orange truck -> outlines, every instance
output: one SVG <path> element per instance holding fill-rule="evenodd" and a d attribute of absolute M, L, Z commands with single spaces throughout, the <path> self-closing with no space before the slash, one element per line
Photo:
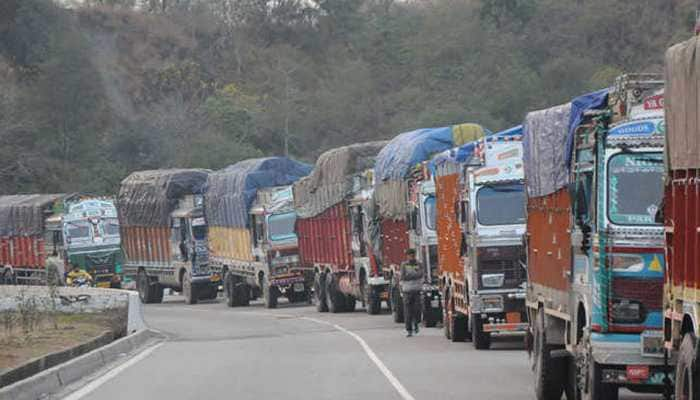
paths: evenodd
<path fill-rule="evenodd" d="M 527 330 L 525 302 L 525 292 L 527 272 L 525 263 L 523 237 L 525 225 L 521 127 L 516 127 L 467 144 L 438 156 L 433 160 L 436 184 L 438 253 L 441 287 L 443 292 L 445 308 L 443 325 L 447 338 L 457 342 L 471 339 L 476 349 L 489 349 L 492 335 L 517 332 L 523 334 Z"/>

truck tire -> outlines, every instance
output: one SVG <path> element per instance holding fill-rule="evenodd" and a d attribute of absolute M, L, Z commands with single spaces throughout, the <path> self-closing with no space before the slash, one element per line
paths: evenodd
<path fill-rule="evenodd" d="M 677 363 L 675 373 L 675 399 L 681 399 L 696 400 L 700 399 L 700 383 L 698 380 L 699 376 L 697 367 L 696 340 L 694 333 L 688 332 L 683 337 L 679 350 Z"/>
<path fill-rule="evenodd" d="M 422 297 L 422 317 L 423 315 L 422 322 L 424 327 L 428 328 L 432 328 L 436 326 L 438 321 L 438 314 L 432 307 L 428 300 L 423 296 Z M 426 299 L 428 302 L 426 304 Z"/>
<path fill-rule="evenodd" d="M 379 293 L 371 287 L 367 285 L 364 290 L 365 296 L 365 300 L 366 310 L 368 314 L 373 315 L 378 315 L 381 311 L 381 299 Z"/>
<path fill-rule="evenodd" d="M 392 296 L 391 300 L 392 310 L 392 318 L 395 323 L 404 323 L 404 315 L 403 302 L 398 287 L 392 287 Z"/>
<path fill-rule="evenodd" d="M 317 312 L 327 312 L 328 308 L 326 300 L 326 289 L 325 274 L 319 272 L 315 272 L 314 277 L 313 288 Z"/>
<path fill-rule="evenodd" d="M 344 297 L 344 304 L 343 311 L 348 312 L 354 312 L 356 308 L 356 305 L 357 301 L 355 297 L 351 295 L 343 295 L 341 294 L 342 297 Z"/>
<path fill-rule="evenodd" d="M 8 268 L 2 272 L 2 275 L 0 281 L 1 284 L 10 285 L 16 285 L 16 277 L 12 270 Z"/>
<path fill-rule="evenodd" d="M 226 303 L 228 307 L 233 307 L 237 306 L 237 298 L 235 292 L 235 287 L 236 283 L 233 274 L 227 271 L 224 276 L 224 292 L 226 299 Z"/>
<path fill-rule="evenodd" d="M 164 290 L 163 286 L 158 283 L 156 283 L 151 285 L 151 303 L 155 303 L 157 304 L 162 303 L 164 295 Z"/>
<path fill-rule="evenodd" d="M 192 283 L 191 277 L 189 273 L 185 272 L 183 276 L 182 283 L 182 293 L 185 299 L 185 303 L 189 305 L 197 304 L 198 300 L 198 296 L 197 289 Z"/>
<path fill-rule="evenodd" d="M 217 298 L 218 296 L 218 287 L 213 284 L 209 284 L 206 288 L 206 289 L 201 291 L 199 299 L 202 300 L 213 300 Z"/>
<path fill-rule="evenodd" d="M 475 349 L 480 350 L 489 350 L 491 343 L 491 336 L 490 332 L 484 332 L 483 327 L 483 321 L 480 316 L 476 314 L 472 314 L 473 321 L 472 326 L 473 327 L 472 340 Z"/>
<path fill-rule="evenodd" d="M 137 290 L 142 303 L 147 304 L 152 303 L 152 299 L 153 295 L 150 293 L 152 292 L 150 279 L 147 274 L 143 270 L 139 270 L 137 275 L 137 279 L 136 283 L 137 285 Z"/>
<path fill-rule="evenodd" d="M 466 317 L 460 314 L 453 312 L 449 320 L 450 329 L 449 327 L 450 337 L 449 339 L 453 342 L 462 342 L 466 341 L 467 337 L 467 322 Z"/>
<path fill-rule="evenodd" d="M 543 400 L 560 399 L 563 394 L 566 364 L 565 363 L 566 358 L 551 358 L 550 352 L 554 347 L 547 343 L 546 339 L 544 323 L 544 311 L 540 308 L 535 320 L 534 327 L 533 352 L 531 358 L 531 366 L 534 373 L 535 384 L 534 384 L 536 399 Z M 474 327 L 473 340 L 476 341 L 476 327 Z"/>
<path fill-rule="evenodd" d="M 328 307 L 328 311 L 332 313 L 337 313 L 345 311 L 346 307 L 346 300 L 344 295 L 339 292 L 336 279 L 334 274 L 327 274 L 326 281 L 326 286 L 325 290 L 326 294 L 326 302 Z"/>
<path fill-rule="evenodd" d="M 276 308 L 278 303 L 279 291 L 277 287 L 270 284 L 267 276 L 264 276 L 263 281 L 263 300 L 266 308 L 271 309 Z"/>

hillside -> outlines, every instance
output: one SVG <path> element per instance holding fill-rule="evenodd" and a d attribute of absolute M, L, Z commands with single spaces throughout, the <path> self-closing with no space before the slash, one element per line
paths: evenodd
<path fill-rule="evenodd" d="M 0 7 L 0 193 L 83 190 L 104 193 L 114 192 L 120 180 L 132 170 L 173 166 L 218 168 L 247 157 L 288 153 L 311 162 L 322 151 L 335 146 L 387 137 L 412 128 L 475 121 L 494 131 L 519 123 L 526 111 L 562 102 L 580 93 L 606 86 L 619 72 L 660 72 L 665 47 L 690 35 L 696 18 L 693 0 L 443 0 L 403 2 L 388 0 L 216 0 L 151 0 L 134 10 L 135 0 L 90 0 L 81 7 L 66 9 L 48 0 L 5 0 Z"/>

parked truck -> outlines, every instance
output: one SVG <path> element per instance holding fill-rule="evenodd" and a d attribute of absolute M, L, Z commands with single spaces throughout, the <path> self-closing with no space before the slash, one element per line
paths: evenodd
<path fill-rule="evenodd" d="M 389 299 L 386 294 L 387 282 L 381 274 L 370 237 L 373 233 L 373 223 L 374 215 L 369 205 L 372 197 L 372 169 L 377 154 L 386 143 L 381 141 L 350 145 L 330 150 L 320 156 L 311 174 L 294 184 L 294 202 L 298 215 L 297 230 L 302 264 L 314 270 L 314 290 L 316 307 L 319 312 L 332 312 L 353 311 L 358 300 L 364 303 L 369 314 L 376 314 L 380 312 L 381 301 Z"/>
<path fill-rule="evenodd" d="M 379 220 L 378 225 L 381 233 L 378 238 L 380 252 L 378 256 L 385 279 L 390 283 L 389 293 L 393 318 L 395 322 L 403 322 L 403 304 L 400 288 L 400 265 L 405 259 L 405 251 L 409 248 L 416 248 L 417 258 L 425 267 L 425 281 L 421 294 L 421 304 L 422 320 L 425 326 L 433 326 L 442 319 L 442 304 L 441 295 L 438 285 L 438 263 L 433 205 L 434 199 L 434 185 L 424 163 L 436 154 L 484 135 L 485 130 L 481 126 L 474 124 L 462 124 L 449 127 L 422 129 L 401 134 L 390 141 L 378 155 L 375 167 L 374 202 Z"/>
<path fill-rule="evenodd" d="M 528 270 L 527 303 L 531 336 L 530 347 L 537 399 L 559 399 L 564 389 L 568 398 L 617 399 L 619 387 L 641 392 L 661 392 L 669 372 L 665 366 L 661 327 L 664 266 L 663 227 L 654 221 L 663 193 L 663 146 L 665 126 L 662 104 L 663 81 L 656 75 L 635 74 L 619 77 L 612 88 L 577 98 L 565 105 L 529 113 L 524 122 L 524 159 L 527 200 L 527 259 Z"/>
<path fill-rule="evenodd" d="M 700 286 L 699 240 L 700 234 L 700 138 L 699 113 L 697 101 L 700 69 L 697 64 L 697 49 L 700 42 L 698 36 L 672 47 L 666 52 L 665 106 L 667 126 L 666 139 L 666 154 L 665 191 L 663 203 L 663 217 L 665 233 L 667 273 L 664 294 L 664 334 L 665 347 L 671 351 L 671 360 L 677 359 L 675 374 L 675 399 L 700 399 L 700 379 L 698 351 L 698 335 L 700 331 L 700 298 L 698 290 Z"/>
<path fill-rule="evenodd" d="M 311 269 L 300 263 L 298 242 L 295 230 L 296 216 L 293 206 L 292 194 L 290 185 L 310 172 L 311 166 L 283 157 L 270 157 L 242 161 L 209 175 L 205 197 L 205 209 L 209 227 L 210 257 L 212 267 L 224 277 L 224 290 L 228 306 L 247 306 L 250 300 L 262 296 L 267 309 L 276 307 L 280 296 L 284 296 L 291 302 L 308 301 L 311 295 L 312 278 Z"/>
<path fill-rule="evenodd" d="M 7 284 L 45 284 L 49 282 L 59 284 L 63 282 L 65 256 L 61 220 L 63 212 L 63 199 L 66 195 L 56 194 L 0 195 L 0 282 Z"/>
<path fill-rule="evenodd" d="M 203 195 L 209 171 L 198 169 L 168 169 L 134 172 L 122 181 L 117 200 L 122 246 L 125 256 L 124 273 L 129 276 L 135 276 L 137 289 L 143 303 L 159 303 L 163 300 L 164 289 L 168 288 L 182 293 L 187 304 L 195 304 L 201 299 L 213 299 L 217 297 L 220 277 L 209 268 L 209 260 L 207 224 L 203 209 Z"/>
<path fill-rule="evenodd" d="M 113 200 L 76 195 L 65 199 L 65 212 L 62 217 L 62 228 L 63 246 L 67 263 L 71 266 L 78 266 L 89 273 L 93 277 L 95 285 L 99 287 L 120 288 L 122 281 L 122 269 L 123 259 L 120 241 L 119 223 L 116 209 Z"/>
<path fill-rule="evenodd" d="M 527 282 L 527 271 L 523 238 L 525 227 L 525 201 L 522 156 L 521 127 L 516 127 L 467 144 L 435 158 L 437 193 L 438 258 L 440 262 L 440 280 L 445 306 L 443 326 L 447 338 L 457 342 L 471 339 L 476 349 L 489 349 L 492 334 L 526 332 L 528 327 L 525 303 L 525 290 Z"/>

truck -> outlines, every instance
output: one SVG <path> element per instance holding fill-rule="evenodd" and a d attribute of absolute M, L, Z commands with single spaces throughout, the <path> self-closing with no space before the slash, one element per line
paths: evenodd
<path fill-rule="evenodd" d="M 314 300 L 317 311 L 335 313 L 355 310 L 358 299 L 362 302 L 369 314 L 379 314 L 382 302 L 388 299 L 386 290 L 388 285 L 380 271 L 370 237 L 374 233 L 372 222 L 374 218 L 370 204 L 372 196 L 372 169 L 376 156 L 387 142 L 381 141 L 349 145 L 329 150 L 319 157 L 311 174 L 295 183 L 293 187 L 295 209 L 298 215 L 297 226 L 301 263 L 313 270 L 313 284 Z"/>
<path fill-rule="evenodd" d="M 433 205 L 434 201 L 434 183 L 424 164 L 434 155 L 484 135 L 486 131 L 480 125 L 467 123 L 448 127 L 420 129 L 400 134 L 390 141 L 379 153 L 374 170 L 374 193 L 373 200 L 378 218 L 380 251 L 377 258 L 381 260 L 382 273 L 389 284 L 390 303 L 393 320 L 401 323 L 404 319 L 403 303 L 400 288 L 400 265 L 405 259 L 405 251 L 409 248 L 415 248 L 418 260 L 425 268 L 425 280 L 421 295 L 421 313 L 424 326 L 435 326 L 442 318 L 442 299 L 438 284 L 438 263 Z"/>
<path fill-rule="evenodd" d="M 61 220 L 63 212 L 63 199 L 67 196 L 63 194 L 23 194 L 0 196 L 0 283 L 7 284 L 27 284 L 40 285 L 49 283 L 57 285 L 62 284 L 65 271 L 65 254 Z"/>
<path fill-rule="evenodd" d="M 122 273 L 123 258 L 120 241 L 119 223 L 116 208 L 112 199 L 88 196 L 74 195 L 65 199 L 65 212 L 62 217 L 62 230 L 63 246 L 67 263 L 72 266 L 78 266 L 92 275 L 96 287 L 121 288 L 122 281 L 121 277 Z"/>
<path fill-rule="evenodd" d="M 525 303 L 525 290 L 527 283 L 527 270 L 523 238 L 525 230 L 525 204 L 521 133 L 522 129 L 518 126 L 466 144 L 453 151 L 442 154 L 433 160 L 437 187 L 437 221 L 440 285 L 444 300 L 444 318 L 443 325 L 446 338 L 456 342 L 471 339 L 475 349 L 489 349 L 493 334 L 525 333 L 528 327 Z"/>
<path fill-rule="evenodd" d="M 700 231 L 700 220 L 697 215 L 700 208 L 700 181 L 698 173 L 700 166 L 700 129 L 698 125 L 698 67 L 694 57 L 699 41 L 697 36 L 675 45 L 665 53 L 665 108 L 667 125 L 666 144 L 665 186 L 662 211 L 658 219 L 664 223 L 666 249 L 665 253 L 667 270 L 664 292 L 664 345 L 669 351 L 670 366 L 675 359 L 675 399 L 700 399 L 700 376 L 698 372 L 698 335 L 700 331 L 700 298 L 698 294 L 700 275 L 698 267 L 698 235 Z"/>
<path fill-rule="evenodd" d="M 300 263 L 298 242 L 295 230 L 296 216 L 293 206 L 291 184 L 310 173 L 310 166 L 284 157 L 269 157 L 242 161 L 209 175 L 205 195 L 205 213 L 209 226 L 210 259 L 212 268 L 223 276 L 224 290 L 228 306 L 247 306 L 251 300 L 262 296 L 266 308 L 277 308 L 279 296 L 285 296 L 291 303 L 310 300 L 312 279 L 311 270 Z"/>
<path fill-rule="evenodd" d="M 136 287 L 143 303 L 162 303 L 165 288 L 183 293 L 185 304 L 195 304 L 201 299 L 216 299 L 221 278 L 209 267 L 208 228 L 203 207 L 203 194 L 210 170 L 196 169 L 165 169 L 134 172 L 122 180 L 117 199 L 117 207 L 122 246 L 125 259 L 123 269 L 125 276 L 136 277 Z"/>
<path fill-rule="evenodd" d="M 617 78 L 613 87 L 576 98 L 563 105 L 528 113 L 524 123 L 524 159 L 527 205 L 526 233 L 528 278 L 526 297 L 529 327 L 528 343 L 536 397 L 540 399 L 559 399 L 565 389 L 568 398 L 616 399 L 621 386 L 639 392 L 663 392 L 670 371 L 664 359 L 662 327 L 662 305 L 664 278 L 664 251 L 663 228 L 655 219 L 663 194 L 663 155 L 665 124 L 663 109 L 663 80 L 656 74 L 628 74 Z"/>

